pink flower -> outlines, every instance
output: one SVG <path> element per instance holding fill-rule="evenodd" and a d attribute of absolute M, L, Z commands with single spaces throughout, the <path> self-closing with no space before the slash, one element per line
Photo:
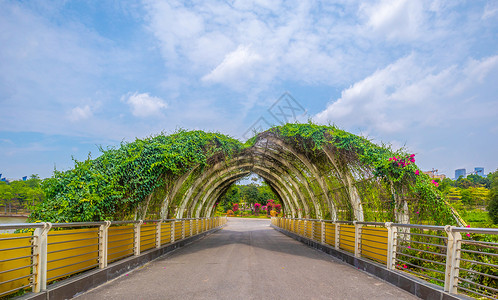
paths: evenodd
<path fill-rule="evenodd" d="M 395 157 L 391 158 L 395 161 L 397 161 L 397 158 Z"/>
<path fill-rule="evenodd" d="M 411 246 L 406 247 L 409 248 L 411 248 Z"/>
<path fill-rule="evenodd" d="M 472 236 L 468 233 L 465 235 L 468 237 Z"/>
<path fill-rule="evenodd" d="M 412 158 L 416 155 L 414 154 L 412 154 L 408 157 Z"/>
<path fill-rule="evenodd" d="M 407 267 L 408 266 L 404 264 L 403 267 L 404 268 L 406 269 Z"/>
<path fill-rule="evenodd" d="M 470 225 L 465 226 L 468 228 L 470 228 Z"/>
<path fill-rule="evenodd" d="M 417 211 L 416 214 L 419 214 L 419 211 Z"/>
<path fill-rule="evenodd" d="M 432 182 L 437 188 L 439 185 L 439 183 L 434 180 L 432 180 Z"/>
<path fill-rule="evenodd" d="M 419 175 L 419 170 L 416 170 L 415 173 L 417 175 Z"/>

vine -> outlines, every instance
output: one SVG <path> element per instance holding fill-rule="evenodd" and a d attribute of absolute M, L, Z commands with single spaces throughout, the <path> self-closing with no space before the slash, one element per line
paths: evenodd
<path fill-rule="evenodd" d="M 356 208 L 348 200 L 353 195 L 352 188 L 357 190 L 363 202 L 365 218 L 393 220 L 395 210 L 401 209 L 399 200 L 407 201 L 412 222 L 440 223 L 454 223 L 451 212 L 435 185 L 427 175 L 421 173 L 415 163 L 415 155 L 407 153 L 402 149 L 394 151 L 388 146 L 375 144 L 371 141 L 332 126 L 317 125 L 310 122 L 305 124 L 288 124 L 277 126 L 255 136 L 243 144 L 237 140 L 219 133 L 180 130 L 170 135 L 162 134 L 129 142 L 122 142 L 118 147 L 100 148 L 101 154 L 96 160 L 89 157 L 83 161 L 75 161 L 74 168 L 66 171 L 54 171 L 54 175 L 42 184 L 47 199 L 37 207 L 30 217 L 31 222 L 40 220 L 54 222 L 91 221 L 133 218 L 144 218 L 148 215 L 158 216 L 163 200 L 181 176 L 196 168 L 180 190 L 185 191 L 205 169 L 223 161 L 229 166 L 231 157 L 249 152 L 260 140 L 270 135 L 282 140 L 312 161 L 327 190 L 342 218 L 354 218 Z M 320 195 L 322 188 L 315 179 L 307 182 L 315 195 Z M 337 159 L 333 167 L 324 151 L 332 151 Z M 322 215 L 329 216 L 328 203 L 322 202 L 317 209 L 326 210 Z M 176 199 L 170 199 L 169 205 L 177 205 Z M 298 170 L 308 180 L 306 171 Z M 175 208 L 167 207 L 170 212 Z M 341 178 L 345 173 L 348 178 Z"/>

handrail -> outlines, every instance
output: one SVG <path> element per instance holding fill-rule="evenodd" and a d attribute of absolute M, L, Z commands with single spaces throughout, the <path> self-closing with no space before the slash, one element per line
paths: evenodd
<path fill-rule="evenodd" d="M 389 270 L 408 273 L 420 278 L 441 284 L 445 292 L 456 294 L 460 291 L 470 296 L 482 296 L 492 299 L 496 298 L 496 277 L 494 273 L 498 267 L 497 260 L 498 238 L 498 228 L 478 228 L 413 224 L 334 220 L 324 220 L 272 217 L 272 224 L 285 230 L 335 249 L 353 253 L 355 257 L 360 257 L 382 263 Z M 493 238 L 473 238 L 472 234 L 487 235 Z M 355 226 L 346 230 L 340 226 L 345 224 Z M 308 221 L 304 227 L 295 221 Z M 375 230 L 363 226 L 378 226 Z M 480 265 L 477 270 L 474 265 Z M 312 230 L 311 235 L 308 228 Z"/>
<path fill-rule="evenodd" d="M 115 262 L 153 248 L 160 248 L 176 242 L 222 226 L 227 222 L 227 218 L 219 217 L 169 219 L 147 220 L 130 220 L 87 222 L 53 223 L 44 222 L 34 223 L 0 224 L 0 230 L 11 229 L 19 230 L 24 229 L 35 229 L 25 233 L 0 234 L 0 256 L 6 264 L 2 265 L 0 280 L 0 297 L 8 295 L 29 287 L 36 293 L 46 289 L 47 285 L 53 281 L 96 268 L 105 268 L 109 262 Z M 121 227 L 111 225 L 128 225 L 132 225 L 121 233 Z M 119 230 L 119 234 L 109 234 L 110 230 L 114 231 Z M 164 231 L 163 224 L 167 224 L 171 227 Z M 48 232 L 54 228 L 61 229 L 56 231 Z M 195 220 L 204 222 L 193 222 Z"/>

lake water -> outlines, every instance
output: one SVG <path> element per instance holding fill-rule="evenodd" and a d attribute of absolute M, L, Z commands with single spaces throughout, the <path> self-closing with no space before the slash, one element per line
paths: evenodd
<path fill-rule="evenodd" d="M 27 219 L 27 217 L 4 217 L 0 216 L 0 224 L 5 224 L 22 223 L 26 223 Z M 0 230 L 0 233 L 11 233 L 15 231 L 16 230 Z"/>

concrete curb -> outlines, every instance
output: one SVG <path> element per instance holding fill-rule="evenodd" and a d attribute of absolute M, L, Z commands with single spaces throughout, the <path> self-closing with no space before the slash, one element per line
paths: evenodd
<path fill-rule="evenodd" d="M 319 250 L 339 259 L 344 262 L 373 275 L 402 289 L 422 299 L 439 300 L 452 300 L 473 299 L 463 295 L 450 294 L 443 291 L 442 287 L 423 281 L 415 277 L 410 276 L 402 272 L 389 270 L 384 266 L 375 262 L 356 257 L 351 253 L 345 251 L 339 250 L 293 233 L 271 224 L 271 227 L 280 232 L 308 246 Z"/>
<path fill-rule="evenodd" d="M 138 256 L 132 256 L 110 264 L 106 268 L 87 271 L 79 275 L 74 276 L 60 282 L 49 285 L 46 291 L 38 293 L 30 293 L 14 298 L 17 299 L 43 300 L 54 299 L 70 299 L 78 295 L 107 282 L 151 261 L 178 248 L 182 247 L 219 230 L 226 225 L 221 226 L 188 238 L 157 248 L 152 249 L 145 251 Z"/>

